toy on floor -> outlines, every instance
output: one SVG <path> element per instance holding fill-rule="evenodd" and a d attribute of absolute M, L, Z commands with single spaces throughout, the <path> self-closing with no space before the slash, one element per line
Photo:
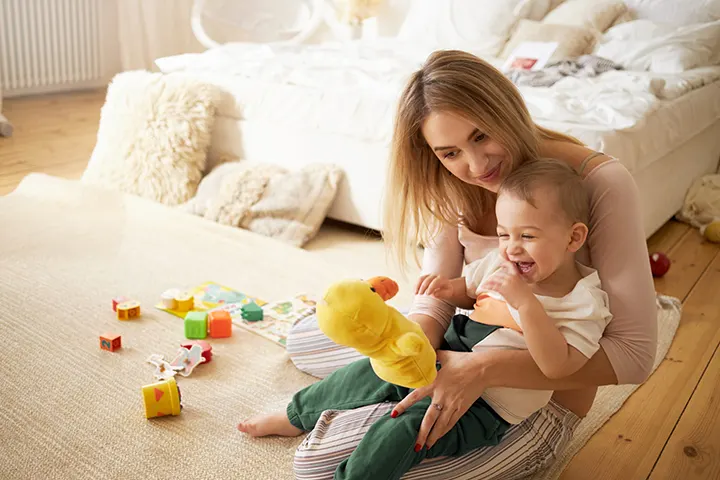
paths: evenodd
<path fill-rule="evenodd" d="M 184 318 L 184 327 L 185 337 L 189 339 L 203 339 L 207 337 L 207 319 L 208 315 L 207 312 L 189 311 Z"/>
<path fill-rule="evenodd" d="M 355 280 L 348 280 L 335 283 L 328 288 L 323 299 L 317 306 L 317 316 L 319 328 L 331 339 L 337 343 L 353 348 L 370 358 L 372 367 L 377 375 L 385 381 L 410 388 L 418 388 L 432 383 L 437 375 L 435 351 L 419 325 L 409 320 L 385 301 L 393 296 L 398 290 L 397 283 L 386 277 L 375 277 L 369 281 Z"/>
<path fill-rule="evenodd" d="M 186 377 L 190 375 L 196 366 L 206 361 L 202 355 L 203 349 L 200 345 L 192 345 L 190 349 L 180 348 L 175 358 L 170 362 L 170 366 L 181 375 Z"/>
<path fill-rule="evenodd" d="M 171 364 L 164 360 L 164 356 L 157 354 L 152 354 L 146 361 L 151 364 L 156 366 L 154 374 L 155 378 L 159 380 L 166 380 L 175 376 L 177 370 L 173 368 Z"/>
<path fill-rule="evenodd" d="M 208 318 L 209 336 L 213 338 L 226 338 L 232 336 L 232 318 L 229 312 L 222 310 L 217 310 L 209 313 Z"/>
<path fill-rule="evenodd" d="M 128 301 L 132 299 L 123 296 L 119 296 L 112 299 L 112 308 L 114 312 L 117 312 L 117 305 Z"/>
<path fill-rule="evenodd" d="M 720 219 L 718 219 L 701 228 L 701 234 L 709 241 L 713 243 L 720 243 Z"/>
<path fill-rule="evenodd" d="M 166 291 L 161 295 L 161 303 L 165 308 L 173 310 L 177 308 L 177 298 L 180 294 L 180 291 L 177 289 L 170 289 Z"/>
<path fill-rule="evenodd" d="M 202 355 L 205 360 L 204 364 L 205 363 L 209 363 L 212 359 L 213 355 L 212 350 L 212 346 L 208 342 L 201 340 L 193 340 L 195 341 L 190 341 L 183 343 L 180 345 L 182 348 L 191 349 L 193 345 L 199 345 L 202 349 Z"/>
<path fill-rule="evenodd" d="M 180 415 L 182 406 L 181 403 L 181 394 L 174 377 L 152 384 L 141 387 L 144 403 L 146 419 L 171 415 L 175 416 Z"/>
<path fill-rule="evenodd" d="M 255 321 L 262 321 L 264 316 L 262 308 L 255 303 L 251 302 L 246 304 L 241 307 L 241 312 L 242 318 L 248 321 L 254 322 Z"/>
<path fill-rule="evenodd" d="M 108 351 L 113 352 L 121 348 L 121 336 L 113 333 L 105 333 L 100 336 L 100 348 Z"/>
<path fill-rule="evenodd" d="M 129 300 L 124 302 L 117 304 L 117 318 L 120 320 L 128 320 L 139 317 L 141 315 L 140 302 L 133 300 Z"/>
<path fill-rule="evenodd" d="M 176 295 L 175 300 L 175 306 L 177 310 L 183 312 L 187 312 L 191 311 L 194 307 L 194 298 L 192 294 L 188 292 L 181 292 Z"/>
<path fill-rule="evenodd" d="M 659 252 L 655 252 L 650 255 L 650 263 L 652 275 L 655 277 L 661 277 L 665 275 L 670 268 L 671 264 L 670 259 L 663 253 Z"/>

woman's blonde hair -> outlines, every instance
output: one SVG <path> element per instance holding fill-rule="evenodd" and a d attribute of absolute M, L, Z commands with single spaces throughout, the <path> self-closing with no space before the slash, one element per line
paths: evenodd
<path fill-rule="evenodd" d="M 534 123 L 520 94 L 512 82 L 490 64 L 467 52 L 451 50 L 432 53 L 421 69 L 414 73 L 403 91 L 397 108 L 384 202 L 383 236 L 388 247 L 395 255 L 401 266 L 406 266 L 409 247 L 413 252 L 417 264 L 416 246 L 428 244 L 439 232 L 443 226 L 462 224 L 477 232 L 494 209 L 494 194 L 478 186 L 468 184 L 453 176 L 440 162 L 426 141 L 420 129 L 430 112 L 451 112 L 462 117 L 506 149 L 515 167 L 529 160 L 538 158 L 538 144 L 540 139 L 552 139 L 581 144 L 577 139 L 540 127 Z"/>

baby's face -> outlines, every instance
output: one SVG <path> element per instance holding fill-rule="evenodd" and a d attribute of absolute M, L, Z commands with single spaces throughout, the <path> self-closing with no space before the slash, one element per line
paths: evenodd
<path fill-rule="evenodd" d="M 568 248 L 571 242 L 572 224 L 568 221 L 558 203 L 557 195 L 548 189 L 540 188 L 533 194 L 535 206 L 510 194 L 503 194 L 498 197 L 496 208 L 498 224 L 499 248 L 511 262 L 514 262 L 525 281 L 531 284 L 538 283 L 549 278 L 565 262 L 573 258 Z"/>

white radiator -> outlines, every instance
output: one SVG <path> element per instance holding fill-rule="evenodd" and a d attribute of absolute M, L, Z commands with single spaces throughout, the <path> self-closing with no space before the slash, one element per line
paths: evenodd
<path fill-rule="evenodd" d="M 41 93 L 106 85 L 108 81 L 119 69 L 119 55 L 116 18 L 116 2 L 107 0 L 0 0 L 0 81 L 7 97 L 32 93 Z"/>

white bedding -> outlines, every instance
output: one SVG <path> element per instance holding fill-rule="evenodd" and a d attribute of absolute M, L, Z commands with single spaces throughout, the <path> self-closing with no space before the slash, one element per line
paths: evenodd
<path fill-rule="evenodd" d="M 389 142 L 396 100 L 409 75 L 421 65 L 429 52 L 395 41 L 385 43 L 363 44 L 356 43 L 273 47 L 267 45 L 231 44 L 199 54 L 189 54 L 159 59 L 155 62 L 164 73 L 181 72 L 198 76 L 224 87 L 231 98 L 220 107 L 220 114 L 238 119 L 263 121 L 294 128 L 310 129 L 368 140 Z M 645 72 L 612 71 L 594 78 L 565 78 L 550 88 L 524 87 L 520 89 L 535 120 L 539 122 L 560 122 L 601 131 L 628 131 L 640 126 L 648 115 L 662 106 L 664 101 L 676 99 L 702 86 L 720 80 L 720 67 L 709 67 L 670 75 Z M 499 59 L 488 59 L 492 64 L 499 65 Z"/>

